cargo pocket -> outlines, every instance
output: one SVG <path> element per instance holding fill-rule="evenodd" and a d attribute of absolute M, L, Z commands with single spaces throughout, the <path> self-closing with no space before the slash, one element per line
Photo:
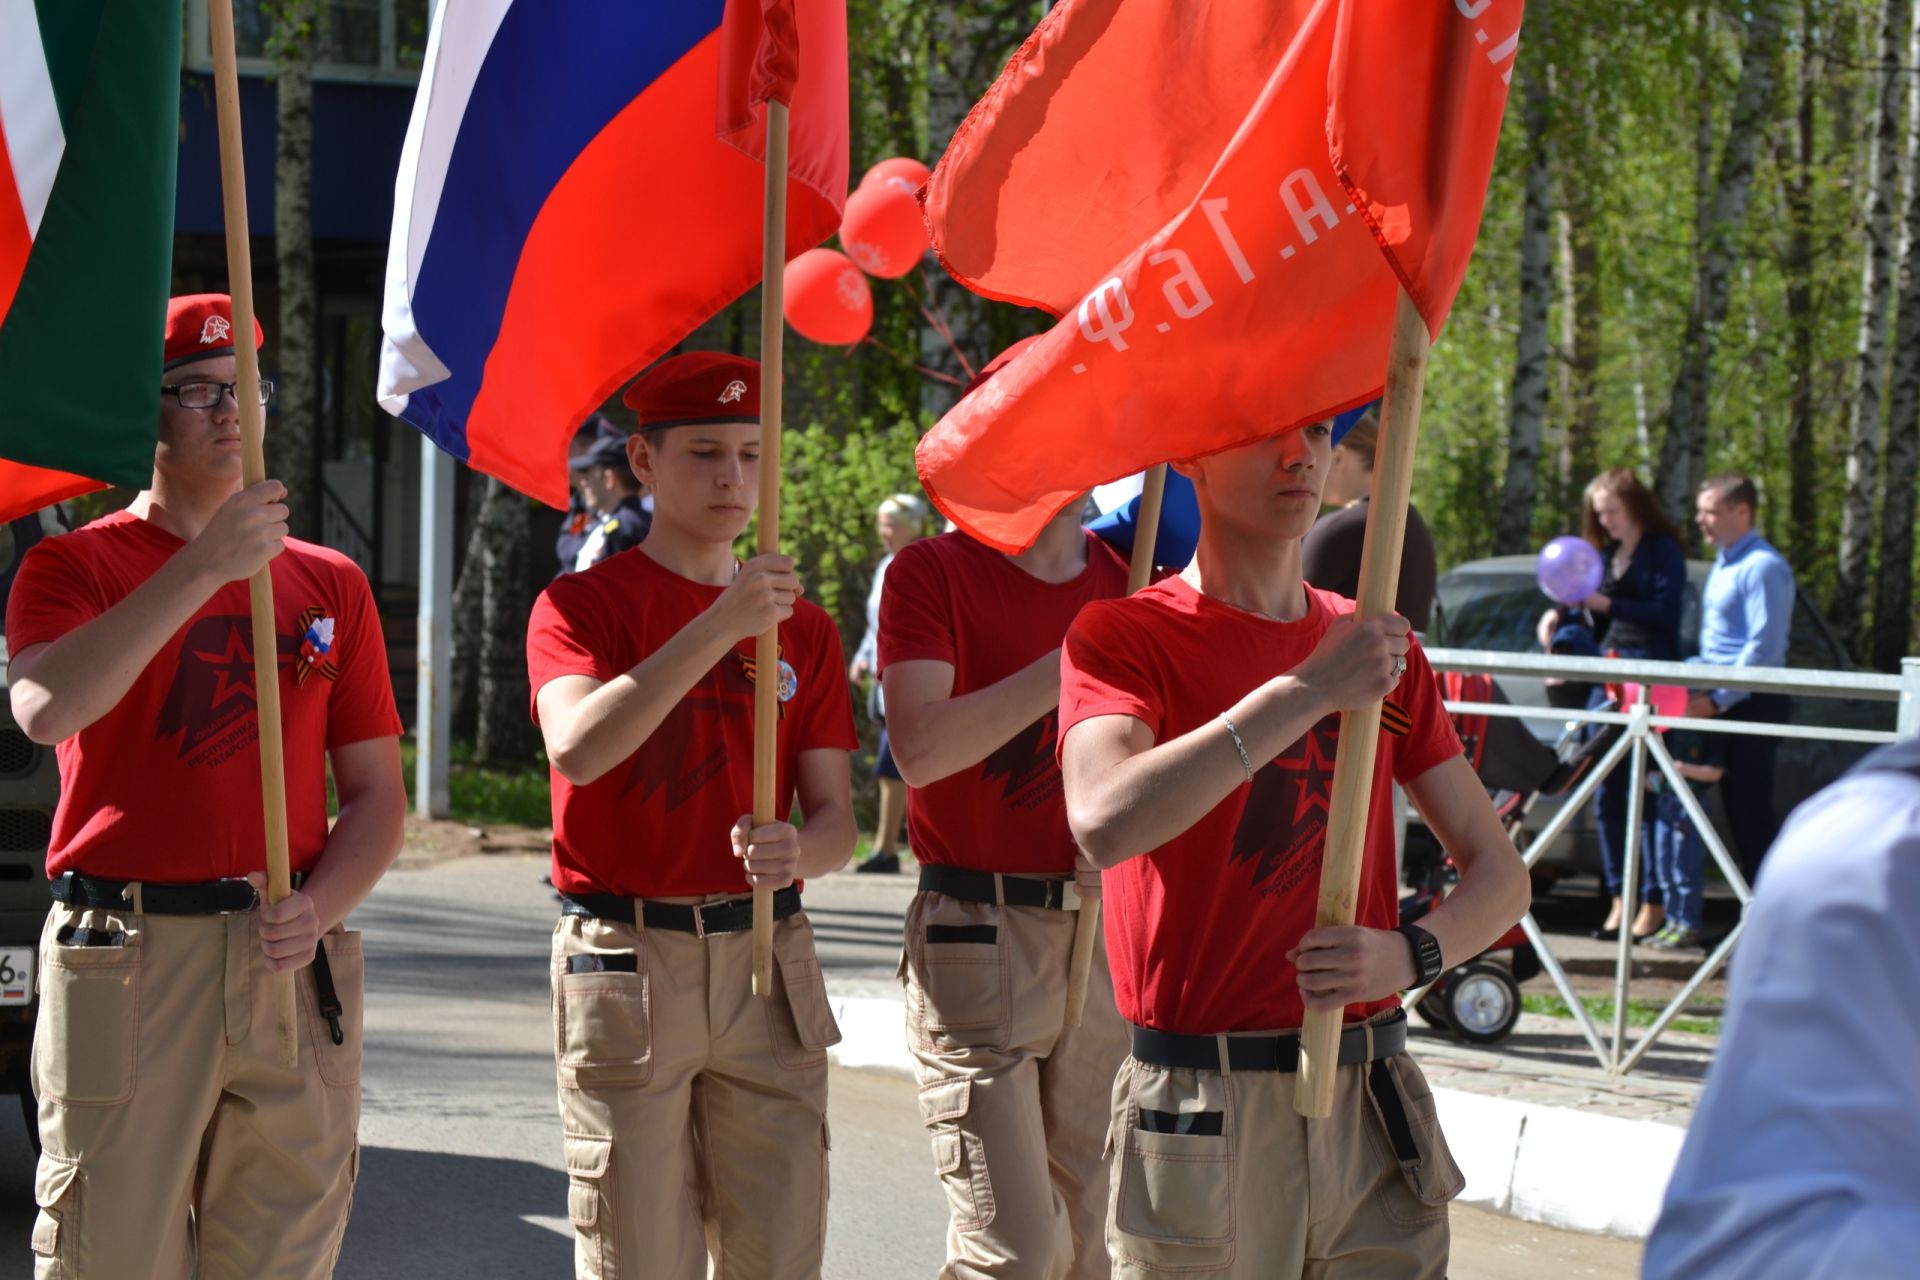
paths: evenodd
<path fill-rule="evenodd" d="M 1233 1263 L 1235 1218 L 1233 1198 L 1236 1143 L 1231 1098 L 1222 1081 L 1198 1097 L 1174 1099 L 1170 1088 L 1151 1090 L 1145 1106 L 1138 1088 L 1125 1110 L 1126 1128 L 1110 1138 L 1118 1153 L 1113 1218 L 1119 1253 L 1130 1263 L 1149 1271 L 1192 1272 L 1225 1269 Z"/>
<path fill-rule="evenodd" d="M 767 1016 L 775 1060 L 786 1069 L 814 1068 L 826 1062 L 826 1049 L 842 1039 L 831 1009 L 810 926 L 803 920 L 776 925 L 774 947 L 776 964 L 781 976 L 783 999 L 762 1001 Z"/>
<path fill-rule="evenodd" d="M 632 972 L 619 969 L 573 973 L 564 970 L 569 957 L 562 957 L 554 1003 L 558 1076 L 561 1088 L 636 1087 L 646 1084 L 652 1075 L 652 1046 L 649 980 L 642 950 L 607 956 L 609 960 L 632 964 Z"/>
<path fill-rule="evenodd" d="M 1442 1135 L 1431 1090 L 1414 1061 L 1404 1053 L 1372 1062 L 1366 1069 L 1368 1101 L 1375 1123 L 1366 1126 L 1378 1155 L 1399 1166 L 1406 1194 L 1394 1183 L 1381 1198 L 1381 1208 L 1394 1222 L 1411 1227 L 1445 1218 L 1448 1203 L 1460 1194 L 1466 1182 Z"/>
<path fill-rule="evenodd" d="M 960 1232 L 978 1231 L 992 1224 L 996 1215 L 996 1205 L 982 1139 L 959 1125 L 969 1111 L 971 1080 L 964 1078 L 937 1081 L 919 1089 L 919 1105 L 932 1142 L 935 1169 L 949 1198 L 953 1229 Z"/>
<path fill-rule="evenodd" d="M 936 1051 L 1004 1045 L 1010 1031 L 1010 1000 L 1002 907 L 922 894 L 907 921 L 910 1019 L 920 1042 Z"/>
<path fill-rule="evenodd" d="M 617 1273 L 614 1237 L 612 1190 L 610 1183 L 611 1138 L 569 1133 L 564 1135 L 564 1149 L 569 1179 L 568 1213 L 575 1232 L 577 1275 L 584 1280 L 602 1280 Z"/>
<path fill-rule="evenodd" d="M 362 933 L 355 931 L 336 931 L 320 938 L 339 1011 L 337 1017 L 341 1040 L 337 1045 L 333 1038 L 334 1026 L 326 1017 L 321 1006 L 317 967 L 309 966 L 297 982 L 306 1015 L 308 1035 L 320 1077 L 329 1086 L 346 1088 L 359 1084 L 362 1066 L 364 1009 L 364 961 Z"/>
<path fill-rule="evenodd" d="M 134 1094 L 139 1026 L 140 931 L 119 929 L 120 918 L 115 917 L 111 933 L 123 940 L 113 945 L 77 946 L 55 942 L 51 931 L 43 935 L 43 970 L 35 1041 L 38 1077 L 47 1097 L 66 1105 L 110 1105 L 126 1102 Z"/>
<path fill-rule="evenodd" d="M 68 1280 L 78 1274 L 76 1254 L 80 1233 L 82 1186 L 78 1160 L 43 1152 L 38 1163 L 35 1182 L 35 1199 L 39 1210 L 31 1233 L 31 1250 L 36 1255 L 35 1280 Z"/>

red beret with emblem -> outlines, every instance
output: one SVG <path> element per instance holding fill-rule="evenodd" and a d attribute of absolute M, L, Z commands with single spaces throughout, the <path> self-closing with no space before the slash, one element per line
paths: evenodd
<path fill-rule="evenodd" d="M 164 345 L 164 369 L 169 370 L 192 361 L 234 354 L 232 305 L 229 295 L 208 293 L 174 297 L 169 300 Z M 254 325 L 256 349 L 264 343 L 264 332 L 256 317 Z"/>
<path fill-rule="evenodd" d="M 640 430 L 709 422 L 759 422 L 760 366 L 756 360 L 724 353 L 700 351 L 685 353 L 660 362 L 636 380 L 622 397 L 623 404 L 636 411 Z"/>

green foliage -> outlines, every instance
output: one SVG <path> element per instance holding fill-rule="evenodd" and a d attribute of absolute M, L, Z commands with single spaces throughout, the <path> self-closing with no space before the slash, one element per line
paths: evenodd
<path fill-rule="evenodd" d="M 549 778 L 544 755 L 526 769 L 511 770 L 484 768 L 473 763 L 471 744 L 455 743 L 449 766 L 450 819 L 482 825 L 509 824 L 540 828 L 550 826 L 552 818 Z M 411 736 L 401 738 L 404 775 L 410 810 L 414 799 L 416 744 Z"/>
<path fill-rule="evenodd" d="M 1522 996 L 1522 1008 L 1524 1012 L 1571 1020 L 1572 1012 L 1565 1000 L 1558 995 L 1527 993 Z M 1667 1028 L 1677 1032 L 1716 1036 L 1721 1033 L 1723 1020 L 1719 1016 L 1704 1018 L 1682 1016 L 1674 1019 Z M 1652 1027 L 1665 1006 L 1649 1002 L 1629 999 L 1626 1019 L 1630 1027 L 1640 1029 Z M 1614 1000 L 1606 997 L 1588 996 L 1581 999 L 1590 1016 L 1603 1027 L 1610 1026 L 1614 1016 Z M 1701 1000 L 1689 1008 L 1718 1007 Z"/>
<path fill-rule="evenodd" d="M 878 426 L 868 418 L 842 436 L 819 420 L 783 433 L 783 474 L 780 524 L 783 550 L 794 557 L 811 599 L 835 618 L 849 657 L 865 630 L 865 605 L 874 567 L 882 553 L 873 530 L 877 505 L 893 493 L 919 493 L 912 455 L 919 433 L 911 419 Z M 751 554 L 758 520 L 741 539 L 742 554 Z"/>

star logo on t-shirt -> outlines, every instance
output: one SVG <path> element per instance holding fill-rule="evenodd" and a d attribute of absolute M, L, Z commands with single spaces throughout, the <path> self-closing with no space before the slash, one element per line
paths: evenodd
<path fill-rule="evenodd" d="M 251 638 L 251 619 L 245 615 L 214 615 L 198 618 L 189 625 L 180 648 L 168 691 L 157 718 L 155 739 L 180 735 L 179 757 L 192 765 L 218 765 L 258 739 L 257 720 L 252 716 L 257 704 Z M 280 662 L 285 664 L 297 649 L 294 636 L 276 634 Z"/>
<path fill-rule="evenodd" d="M 1249 887 L 1264 895 L 1282 895 L 1304 884 L 1322 863 L 1340 719 L 1331 715 L 1319 722 L 1278 758 L 1256 772 L 1236 831 L 1230 856 L 1235 864 L 1252 863 L 1253 873 Z"/>
<path fill-rule="evenodd" d="M 237 625 L 227 625 L 224 648 L 217 652 L 195 649 L 190 656 L 203 664 L 213 675 L 217 683 L 209 698 L 209 708 L 217 709 L 235 696 L 246 696 L 248 707 L 254 704 L 254 674 L 251 647 Z"/>

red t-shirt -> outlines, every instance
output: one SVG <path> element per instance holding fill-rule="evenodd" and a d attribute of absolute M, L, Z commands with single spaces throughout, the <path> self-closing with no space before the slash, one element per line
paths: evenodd
<path fill-rule="evenodd" d="M 911 543 L 896 555 L 887 571 L 880 609 L 879 660 L 881 669 L 903 661 L 934 660 L 954 667 L 953 697 L 963 696 L 1002 681 L 1059 647 L 1084 604 L 1125 595 L 1129 567 L 1102 539 L 1087 534 L 1087 567 L 1078 577 L 1058 584 L 1040 581 L 1000 553 L 958 532 Z M 1059 715 L 1052 709 L 981 762 L 925 787 L 908 788 L 909 843 L 918 862 L 1001 872 L 1060 873 L 1072 870 L 1076 847 L 1066 817 L 1061 776 L 1056 757 Z"/>
<path fill-rule="evenodd" d="M 551 775 L 554 833 L 553 884 L 562 892 L 662 897 L 750 891 L 731 846 L 730 829 L 753 808 L 753 685 L 748 673 L 757 641 L 748 637 L 695 684 L 631 758 L 590 784 L 575 787 L 556 770 Z M 724 588 L 692 582 L 633 549 L 556 580 L 538 597 L 529 624 L 528 661 L 536 724 L 540 689 L 557 677 L 579 674 L 604 682 L 626 673 L 663 645 L 718 598 Z M 778 816 L 785 821 L 791 808 L 800 752 L 812 749 L 852 750 L 858 743 L 838 630 L 824 611 L 803 599 L 780 629 L 781 659 L 797 673 L 797 686 L 783 708 L 778 737 Z"/>
<path fill-rule="evenodd" d="M 1177 839 L 1107 871 L 1103 878 L 1107 941 L 1120 1013 L 1130 1022 L 1175 1033 L 1200 1034 L 1299 1027 L 1304 1014 L 1294 968 L 1284 956 L 1314 924 L 1339 723 L 1329 715 L 1271 763 L 1256 762 L 1256 773 Z M 1211 723 L 1224 738 L 1219 715 L 1258 686 L 1302 663 L 1337 615 L 1353 611 L 1353 602 L 1308 586 L 1308 615 L 1290 624 L 1265 619 L 1206 597 L 1182 578 L 1171 578 L 1128 600 L 1091 606 L 1077 620 L 1065 644 L 1061 709 L 1063 735 L 1083 720 L 1116 713 L 1140 719 L 1162 743 Z M 1398 925 L 1391 780 L 1408 781 L 1461 752 L 1430 667 L 1416 643 L 1397 691 L 1390 698 L 1411 723 L 1404 737 L 1382 727 L 1355 923 L 1380 929 Z M 1355 1020 L 1398 1004 L 1391 997 L 1346 1011 Z"/>
<path fill-rule="evenodd" d="M 116 706 L 55 749 L 62 785 L 46 864 L 49 878 L 73 871 L 104 878 L 188 884 L 265 869 L 264 829 L 254 676 L 249 584 L 242 580 L 223 585 L 154 657 Z M 323 851 L 328 833 L 326 751 L 400 733 L 381 625 L 366 578 L 352 561 L 328 548 L 290 539 L 271 565 L 278 646 L 291 869 L 310 870 Z M 55 640 L 121 602 L 186 544 L 173 534 L 124 510 L 37 545 L 25 556 L 9 597 L 7 640 L 11 653 Z"/>

